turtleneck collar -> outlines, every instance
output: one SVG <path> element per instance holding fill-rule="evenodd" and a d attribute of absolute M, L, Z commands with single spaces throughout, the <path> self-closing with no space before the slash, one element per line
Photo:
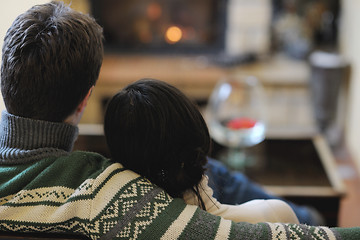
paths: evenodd
<path fill-rule="evenodd" d="M 15 164 L 35 161 L 48 156 L 56 156 L 66 154 L 70 152 L 78 135 L 78 127 L 64 123 L 50 122 L 25 118 L 13 115 L 3 110 L 0 122 L 0 163 L 11 164 Z"/>

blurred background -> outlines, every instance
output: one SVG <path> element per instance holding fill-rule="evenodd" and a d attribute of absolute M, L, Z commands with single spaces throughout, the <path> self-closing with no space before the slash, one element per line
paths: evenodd
<path fill-rule="evenodd" d="M 360 150 L 358 137 L 360 133 L 360 36 L 359 21 L 360 1 L 354 0 L 155 0 L 63 0 L 73 8 L 82 12 L 91 14 L 104 27 L 105 43 L 105 57 L 99 80 L 91 98 L 81 123 L 80 130 L 83 135 L 101 135 L 103 111 L 107 101 L 114 93 L 129 83 L 144 77 L 157 78 L 168 82 L 179 88 L 202 107 L 206 105 L 213 88 L 222 77 L 232 75 L 252 75 L 257 77 L 266 89 L 267 105 L 269 113 L 267 138 L 284 139 L 311 139 L 319 134 L 324 137 L 335 158 L 336 166 L 331 163 L 328 172 L 335 172 L 346 184 L 347 191 L 351 190 L 352 198 L 346 198 L 340 204 L 348 202 L 354 204 L 343 207 L 342 217 L 338 224 L 342 226 L 354 226 L 360 224 L 359 187 L 358 174 L 360 170 Z M 2 43 L 5 32 L 17 15 L 37 3 L 49 2 L 44 0 L 14 0 L 0 2 L 0 43 Z M 335 183 L 335 190 L 343 187 Z M 1 101 L 0 108 L 5 109 Z M 350 213 L 356 217 L 351 218 Z"/>

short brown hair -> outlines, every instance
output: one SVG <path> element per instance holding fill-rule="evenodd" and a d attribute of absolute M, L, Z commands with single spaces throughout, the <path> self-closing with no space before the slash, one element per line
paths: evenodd
<path fill-rule="evenodd" d="M 98 77 L 103 57 L 103 36 L 102 29 L 92 17 L 75 11 L 61 2 L 53 2 L 35 6 L 17 17 L 6 33 L 2 50 L 1 81 L 1 89 L 6 107 L 9 113 L 24 117 L 50 121 L 60 122 L 73 113 L 78 105 L 86 95 L 89 90 L 95 83 Z"/>

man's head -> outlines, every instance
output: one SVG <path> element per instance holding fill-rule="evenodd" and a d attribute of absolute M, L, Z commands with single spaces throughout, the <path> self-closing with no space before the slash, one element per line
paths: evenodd
<path fill-rule="evenodd" d="M 49 121 L 61 122 L 74 113 L 91 88 L 95 83 L 98 77 L 103 57 L 103 38 L 102 29 L 93 18 L 75 11 L 60 2 L 53 2 L 35 6 L 18 16 L 6 33 L 2 53 L 1 78 L 1 90 L 8 113 L 24 117 Z"/>

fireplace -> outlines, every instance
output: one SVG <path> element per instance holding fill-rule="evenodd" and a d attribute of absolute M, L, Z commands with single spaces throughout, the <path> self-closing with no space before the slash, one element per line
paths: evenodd
<path fill-rule="evenodd" d="M 92 14 L 104 28 L 105 42 L 106 50 L 112 51 L 135 53 L 215 53 L 223 49 L 224 41 L 226 0 L 150 0 L 91 0 Z"/>
<path fill-rule="evenodd" d="M 238 63 L 250 55 L 256 58 L 276 52 L 284 52 L 291 57 L 305 59 L 309 53 L 316 49 L 326 47 L 331 50 L 337 47 L 337 27 L 339 20 L 340 5 L 339 0 L 89 0 L 92 14 L 104 28 L 105 42 L 105 49 L 109 52 L 146 54 L 150 53 L 159 54 L 163 53 L 180 54 L 211 54 L 215 55 L 214 59 L 228 63 Z"/>

